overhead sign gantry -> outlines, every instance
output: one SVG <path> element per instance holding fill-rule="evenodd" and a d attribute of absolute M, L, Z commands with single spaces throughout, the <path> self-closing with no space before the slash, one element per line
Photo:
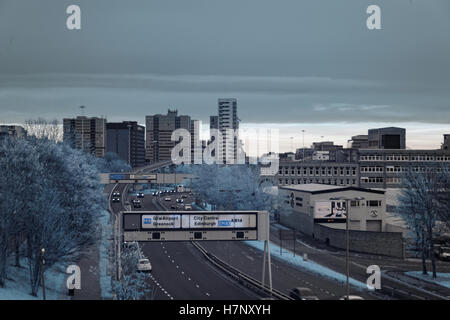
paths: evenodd
<path fill-rule="evenodd" d="M 122 212 L 122 221 L 124 236 L 124 241 L 188 241 L 211 240 L 268 240 L 269 221 L 267 211 L 216 211 L 210 212 L 198 211 L 130 211 L 128 212 Z"/>
<path fill-rule="evenodd" d="M 262 278 L 262 285 L 265 286 L 265 270 L 267 261 L 269 276 L 269 287 L 272 292 L 272 281 L 270 251 L 270 228 L 269 215 L 267 211 L 123 211 L 121 214 L 121 229 L 123 232 L 123 241 L 128 242 L 193 241 L 231 241 L 254 240 L 264 241 L 264 248 Z"/>
<path fill-rule="evenodd" d="M 115 183 L 124 184 L 152 183 L 157 184 L 178 184 L 184 181 L 192 178 L 192 174 L 172 173 L 166 173 L 144 174 L 118 173 L 105 174 L 100 174 L 100 180 L 102 184 L 117 184 Z"/>

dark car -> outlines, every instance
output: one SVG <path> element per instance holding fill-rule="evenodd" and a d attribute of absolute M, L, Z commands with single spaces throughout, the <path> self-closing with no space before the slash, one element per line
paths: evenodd
<path fill-rule="evenodd" d="M 175 205 L 171 205 L 171 209 L 177 209 L 177 206 Z"/>
<path fill-rule="evenodd" d="M 184 195 L 183 193 L 182 198 L 187 198 L 188 197 L 185 193 Z"/>
<path fill-rule="evenodd" d="M 303 287 L 296 287 L 291 290 L 289 294 L 291 298 L 292 298 L 295 300 L 319 300 L 313 293 L 311 289 Z"/>
<path fill-rule="evenodd" d="M 141 208 L 141 201 L 136 199 L 134 199 L 133 202 L 133 207 L 136 208 Z"/>

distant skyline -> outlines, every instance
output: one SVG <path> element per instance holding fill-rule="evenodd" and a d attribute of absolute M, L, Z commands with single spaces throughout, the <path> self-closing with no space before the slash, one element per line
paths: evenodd
<path fill-rule="evenodd" d="M 110 122 L 132 120 L 144 125 L 145 115 L 164 113 L 170 108 L 207 123 L 210 115 L 217 114 L 217 98 L 237 97 L 239 117 L 244 125 L 281 128 L 280 152 L 303 146 L 300 130 L 305 129 L 305 146 L 314 141 L 329 140 L 345 145 L 352 135 L 365 134 L 370 127 L 400 126 L 407 129 L 407 148 L 437 149 L 442 141 L 442 135 L 450 132 L 450 18 L 450 1 L 446 0 L 376 0 L 382 11 L 382 30 L 370 31 L 365 27 L 366 9 L 374 1 L 296 0 L 177 0 L 167 1 L 145 0 L 77 0 L 82 12 L 82 30 L 67 31 L 65 9 L 73 0 L 42 0 L 38 1 L 0 0 L 0 109 L 0 123 L 21 123 L 30 118 L 60 119 L 80 115 L 79 105 L 85 105 L 88 116 L 106 116 Z"/>

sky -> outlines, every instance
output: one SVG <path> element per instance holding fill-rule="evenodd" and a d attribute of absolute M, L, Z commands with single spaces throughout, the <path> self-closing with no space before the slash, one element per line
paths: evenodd
<path fill-rule="evenodd" d="M 108 121 L 135 120 L 144 125 L 146 115 L 166 112 L 170 108 L 203 121 L 206 127 L 210 116 L 217 113 L 217 98 L 234 97 L 238 99 L 238 112 L 242 127 L 255 126 L 280 129 L 280 151 L 290 151 L 303 145 L 302 129 L 306 146 L 315 141 L 331 140 L 344 145 L 352 135 L 366 134 L 369 127 L 399 126 L 407 128 L 407 147 L 412 148 L 439 148 L 443 134 L 450 132 L 450 0 L 149 0 L 0 0 L 0 123 L 21 123 L 28 119 L 38 117 L 62 119 L 80 114 L 79 106 L 84 104 L 86 115 L 107 117 Z M 75 3 L 81 7 L 81 30 L 68 30 L 66 26 L 66 7 Z M 367 30 L 367 7 L 373 4 L 381 7 L 381 30 Z"/>

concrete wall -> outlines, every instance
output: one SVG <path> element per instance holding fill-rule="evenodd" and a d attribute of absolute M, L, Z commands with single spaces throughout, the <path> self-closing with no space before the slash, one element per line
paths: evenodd
<path fill-rule="evenodd" d="M 404 258 L 404 253 L 405 255 L 402 233 L 398 232 L 381 232 L 363 231 L 349 230 L 350 242 L 350 247 L 351 251 L 373 254 L 377 254 L 400 258 Z M 329 245 L 337 248 L 346 249 L 346 230 L 330 228 L 321 224 L 314 224 L 314 238 L 329 243 Z"/>
<path fill-rule="evenodd" d="M 308 216 L 308 215 L 289 210 L 280 211 L 280 223 L 288 227 L 299 231 L 310 236 L 314 233 L 314 226 L 312 217 Z"/>

